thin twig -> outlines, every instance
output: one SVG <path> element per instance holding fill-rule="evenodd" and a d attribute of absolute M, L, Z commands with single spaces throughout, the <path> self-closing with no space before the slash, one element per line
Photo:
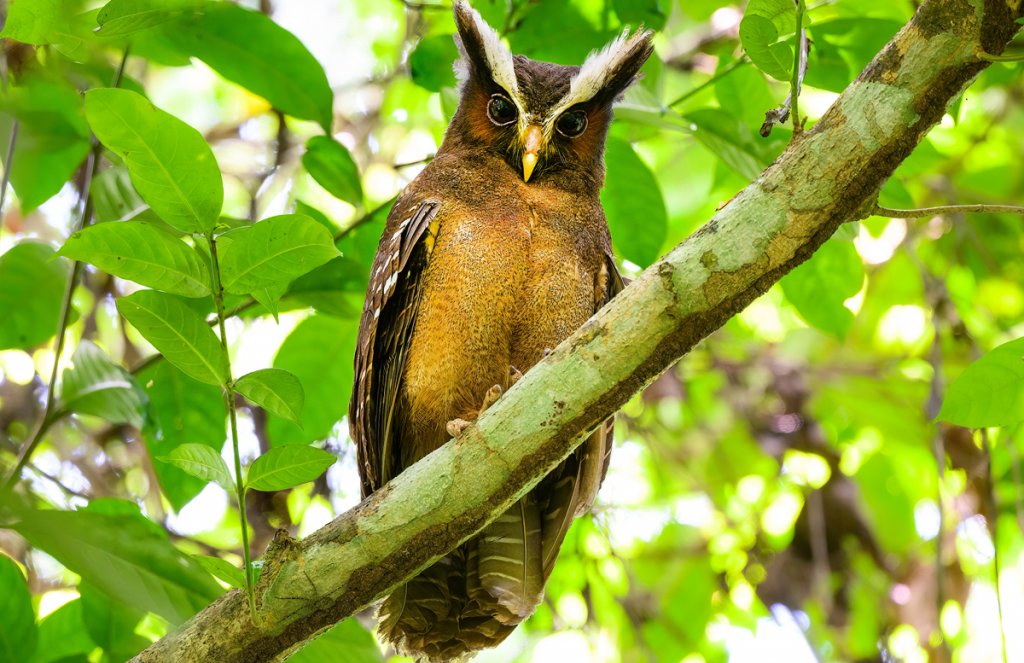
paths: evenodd
<path fill-rule="evenodd" d="M 999 522 L 998 503 L 993 482 L 991 445 L 987 429 L 981 428 L 982 448 L 985 456 L 986 474 L 986 498 L 990 520 L 989 524 L 993 547 L 993 581 L 997 604 L 997 611 L 1002 651 L 1002 663 L 1008 662 L 1002 594 L 1000 587 L 1001 566 L 999 548 Z"/>
<path fill-rule="evenodd" d="M 985 52 L 978 52 L 977 57 L 981 60 L 989 62 L 1019 62 L 1024 61 L 1024 53 L 1014 52 L 1014 53 L 999 55 L 992 54 Z"/>
<path fill-rule="evenodd" d="M 1024 206 L 978 204 L 972 205 L 954 205 L 907 209 L 894 209 L 876 205 L 870 215 L 894 218 L 929 218 L 946 214 L 971 213 L 1005 214 L 1024 215 Z"/>
<path fill-rule="evenodd" d="M 804 0 L 793 0 L 796 4 L 796 33 L 798 37 L 798 46 L 796 50 L 789 94 L 781 106 L 767 111 L 765 115 L 765 120 L 760 129 L 760 135 L 767 138 L 771 133 L 775 125 L 785 123 L 790 117 L 792 108 L 792 120 L 794 137 L 802 132 L 803 122 L 799 115 L 799 97 L 808 65 L 809 43 L 806 32 L 803 27 L 805 8 Z"/>
<path fill-rule="evenodd" d="M 13 486 L 29 459 L 49 428 L 64 415 L 54 411 L 56 396 L 56 386 L 61 357 L 66 339 L 68 322 L 70 316 L 73 294 L 82 271 L 82 263 L 73 260 L 71 272 L 65 287 L 59 319 L 50 380 L 47 386 L 46 398 L 43 413 L 30 439 L 22 448 L 14 468 L 0 489 L 0 495 L 4 494 Z M 97 163 L 103 147 L 93 135 L 91 149 L 86 160 L 81 189 L 82 209 L 78 222 L 72 230 L 72 234 L 83 229 L 91 222 L 93 211 L 92 198 L 89 194 Z M 119 87 L 131 48 L 126 47 L 111 87 Z"/>

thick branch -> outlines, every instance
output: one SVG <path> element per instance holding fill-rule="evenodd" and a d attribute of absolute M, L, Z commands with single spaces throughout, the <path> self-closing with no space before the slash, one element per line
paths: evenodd
<path fill-rule="evenodd" d="M 251 624 L 243 592 L 231 592 L 140 655 L 138 661 L 264 661 L 281 659 L 303 641 L 367 605 L 474 534 L 523 495 L 576 446 L 581 437 L 791 269 L 808 258 L 843 222 L 870 214 L 882 184 L 944 113 L 948 105 L 986 65 L 975 53 L 999 53 L 1018 28 L 1013 22 L 1023 11 L 1017 0 L 929 0 L 811 130 L 795 141 L 779 159 L 700 230 L 651 267 L 596 316 L 523 377 L 461 437 L 428 456 L 358 506 L 300 543 L 283 538 L 272 544 L 256 594 L 260 627 Z"/>

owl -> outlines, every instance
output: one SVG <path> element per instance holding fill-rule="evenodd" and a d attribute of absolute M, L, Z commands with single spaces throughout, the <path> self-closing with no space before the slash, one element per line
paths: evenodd
<path fill-rule="evenodd" d="M 401 193 L 390 212 L 373 264 L 359 332 L 349 422 L 356 445 L 363 497 L 457 435 L 521 376 L 623 288 L 612 257 L 609 232 L 598 194 L 604 182 L 603 150 L 614 103 L 634 80 L 653 49 L 650 31 L 626 32 L 578 66 L 561 66 L 512 55 L 492 28 L 465 1 L 454 2 L 460 60 L 455 65 L 461 100 L 434 160 Z M 523 499 L 477 535 L 384 599 L 379 610 L 379 636 L 398 651 L 422 661 L 456 661 L 500 642 L 536 609 L 572 519 L 589 511 L 607 469 L 612 444 L 610 419 Z"/>

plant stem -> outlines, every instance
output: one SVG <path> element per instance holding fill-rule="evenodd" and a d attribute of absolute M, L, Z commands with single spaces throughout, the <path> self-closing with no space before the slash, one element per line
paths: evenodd
<path fill-rule="evenodd" d="M 255 622 L 255 613 L 254 590 L 252 581 L 250 549 L 248 535 L 245 495 L 246 489 L 243 481 L 239 445 L 235 395 L 226 334 L 223 289 L 220 274 L 216 239 L 212 232 L 206 235 L 210 247 L 212 267 L 213 295 L 216 307 L 220 341 L 225 363 L 227 383 L 222 386 L 229 420 L 234 463 L 236 495 L 239 508 L 246 591 L 251 615 Z"/>
<path fill-rule="evenodd" d="M 743 57 L 715 74 L 706 81 L 683 94 L 679 97 L 665 106 L 672 108 L 680 104 L 698 94 L 705 89 L 724 78 L 743 65 L 749 64 L 749 60 Z"/>
<path fill-rule="evenodd" d="M 796 0 L 796 24 L 797 46 L 794 62 L 791 85 L 791 94 L 792 122 L 794 137 L 803 131 L 803 123 L 799 111 L 799 98 L 801 91 L 802 81 L 806 71 L 807 53 L 807 37 L 803 27 L 805 9 L 805 0 Z"/>
<path fill-rule="evenodd" d="M 972 205 L 954 205 L 907 209 L 893 209 L 876 205 L 870 215 L 894 218 L 928 218 L 941 215 L 955 213 L 979 213 L 1024 215 L 1024 207 L 1020 206 L 1000 205 L 976 204 Z"/>
<path fill-rule="evenodd" d="M 14 150 L 17 138 L 19 127 L 19 121 L 15 119 L 12 125 L 11 133 L 6 154 L 4 161 L 4 171 L 0 188 L 0 234 L 2 234 L 3 226 L 3 215 L 6 199 L 8 186 L 10 181 L 10 174 Z"/>
<path fill-rule="evenodd" d="M 1024 61 L 1024 53 L 1018 52 L 1000 55 L 991 54 L 984 52 L 977 53 L 979 59 L 989 62 L 1020 62 Z"/>
<path fill-rule="evenodd" d="M 60 360 L 67 334 L 67 325 L 71 309 L 73 294 L 81 273 L 82 268 L 80 261 L 73 261 L 71 273 L 65 287 L 58 323 L 52 368 L 43 413 L 29 441 L 22 447 L 14 468 L 0 488 L 0 496 L 5 495 L 17 480 L 22 470 L 30 459 L 32 454 L 52 424 L 61 418 L 62 413 L 54 412 L 55 392 Z M 93 177 L 103 147 L 93 135 L 91 149 L 85 162 L 81 193 L 83 204 L 79 221 L 72 230 L 72 234 L 83 229 L 92 221 L 93 207 L 90 191 Z M 116 89 L 120 84 L 130 51 L 126 47 L 112 84 Z"/>

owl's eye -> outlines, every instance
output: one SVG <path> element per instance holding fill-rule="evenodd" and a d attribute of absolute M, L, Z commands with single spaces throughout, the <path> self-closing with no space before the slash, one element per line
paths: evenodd
<path fill-rule="evenodd" d="M 500 94 L 493 94 L 488 105 L 487 111 L 489 119 L 497 126 L 505 126 L 510 124 L 516 120 L 518 114 L 515 105 L 506 97 Z"/>
<path fill-rule="evenodd" d="M 587 126 L 587 115 L 582 109 L 565 113 L 558 118 L 556 125 L 558 132 L 567 137 L 574 138 L 582 134 Z"/>

